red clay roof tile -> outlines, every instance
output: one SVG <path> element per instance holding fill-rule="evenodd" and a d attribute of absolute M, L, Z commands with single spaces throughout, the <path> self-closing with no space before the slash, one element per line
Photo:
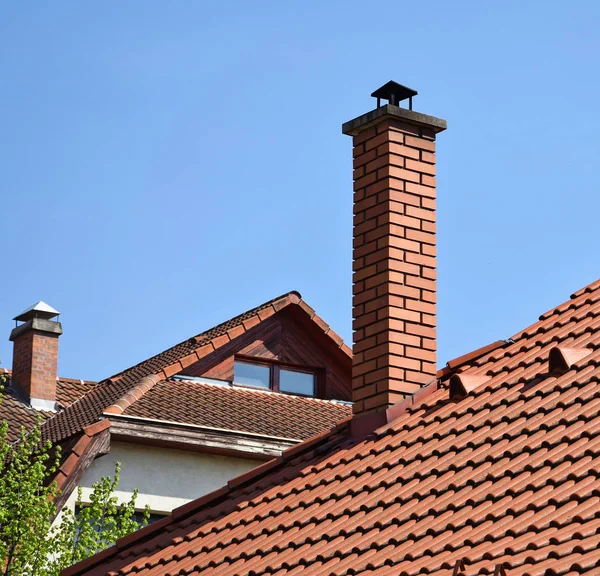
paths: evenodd
<path fill-rule="evenodd" d="M 157 529 L 131 537 L 127 544 L 64 574 L 208 574 L 222 576 L 260 574 L 304 576 L 322 574 L 473 576 L 480 574 L 531 576 L 594 574 L 600 562 L 600 281 L 576 293 L 568 305 L 560 306 L 514 338 L 514 342 L 471 359 L 459 369 L 463 383 L 469 378 L 490 378 L 461 399 L 450 399 L 447 387 L 451 372 L 427 395 L 403 405 L 404 413 L 364 438 L 352 438 L 346 425 L 285 453 L 272 468 L 186 506 L 186 510 Z M 556 346 L 591 349 L 591 353 L 562 374 L 548 371 L 548 354 Z"/>
<path fill-rule="evenodd" d="M 304 440 L 332 427 L 339 421 L 351 415 L 352 409 L 351 404 L 227 385 L 222 385 L 177 379 L 160 382 L 124 410 L 123 415 L 238 431 L 297 440 Z M 185 396 L 186 402 L 180 401 Z"/>

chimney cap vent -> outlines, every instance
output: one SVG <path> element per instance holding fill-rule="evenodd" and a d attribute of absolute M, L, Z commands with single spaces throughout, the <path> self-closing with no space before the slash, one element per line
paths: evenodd
<path fill-rule="evenodd" d="M 38 318 L 49 320 L 59 315 L 60 313 L 52 307 L 42 301 L 39 301 L 26 309 L 12 320 L 26 322 L 31 319 Z"/>
<path fill-rule="evenodd" d="M 408 99 L 409 101 L 409 110 L 412 110 L 412 98 L 418 94 L 418 92 L 406 86 L 397 83 L 393 81 L 390 81 L 372 93 L 371 96 L 377 98 L 377 107 L 380 107 L 381 103 L 381 99 L 387 100 L 392 105 L 398 106 L 401 101 Z"/>

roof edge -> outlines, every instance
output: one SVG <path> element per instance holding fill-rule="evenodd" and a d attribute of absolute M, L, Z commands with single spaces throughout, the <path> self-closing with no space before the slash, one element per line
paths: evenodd
<path fill-rule="evenodd" d="M 208 426 L 204 426 L 190 423 L 164 420 L 131 415 L 120 413 L 109 413 L 105 411 L 103 414 L 106 418 L 113 418 L 119 420 L 123 420 L 140 421 L 181 428 L 187 428 L 201 430 L 206 430 L 248 436 L 248 437 L 289 442 L 300 443 L 301 439 L 288 438 L 261 434 L 239 430 L 228 429 Z"/>
<path fill-rule="evenodd" d="M 108 379 L 115 381 L 119 380 L 127 373 L 142 366 L 146 363 L 157 358 L 187 341 L 194 340 L 199 343 L 204 342 L 203 335 L 240 318 L 250 312 L 254 312 L 249 319 L 242 321 L 241 325 L 245 330 L 275 313 L 292 302 L 300 302 L 302 297 L 299 291 L 290 291 L 248 310 L 180 342 L 122 371 L 115 374 Z M 238 335 L 240 325 L 227 331 L 223 336 L 223 342 L 219 342 L 217 346 L 212 346 L 212 341 L 206 342 L 206 346 L 201 346 L 192 353 L 167 366 L 155 375 L 165 379 L 175 374 L 218 348 Z M 269 311 L 270 307 L 275 311 Z"/>
<path fill-rule="evenodd" d="M 487 345 L 481 347 L 470 352 L 450 360 L 446 364 L 447 368 L 454 370 L 468 363 L 478 359 L 485 355 L 502 347 L 509 343 L 505 340 L 498 340 Z"/>
<path fill-rule="evenodd" d="M 59 512 L 83 475 L 96 457 L 84 458 L 87 454 L 95 452 L 96 456 L 106 453 L 108 447 L 110 422 L 106 420 L 100 420 L 83 428 L 80 437 L 71 450 L 67 458 L 62 462 L 53 478 L 59 491 L 55 501 L 57 512 Z"/>
<path fill-rule="evenodd" d="M 292 302 L 292 304 L 296 304 L 324 333 L 327 337 L 333 341 L 337 347 L 341 349 L 343 353 L 352 359 L 352 349 L 347 345 L 345 343 L 342 337 L 335 332 L 316 312 L 305 300 L 301 299 L 299 302 Z"/>

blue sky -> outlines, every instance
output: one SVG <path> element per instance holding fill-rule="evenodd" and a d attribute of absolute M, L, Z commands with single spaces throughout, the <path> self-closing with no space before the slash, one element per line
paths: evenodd
<path fill-rule="evenodd" d="M 119 2 L 3 3 L 0 9 L 0 200 L 3 286 L 0 292 L 0 356 L 5 366 L 11 365 L 10 318 L 40 298 L 62 312 L 60 371 L 63 376 L 93 379 L 106 377 L 273 296 L 295 288 L 347 341 L 351 341 L 351 140 L 341 134 L 341 124 L 375 107 L 369 93 L 392 78 L 418 90 L 414 110 L 445 118 L 450 126 L 438 139 L 439 363 L 515 332 L 598 276 L 598 133 L 600 6 L 597 2 L 392 2 L 150 2 Z"/>

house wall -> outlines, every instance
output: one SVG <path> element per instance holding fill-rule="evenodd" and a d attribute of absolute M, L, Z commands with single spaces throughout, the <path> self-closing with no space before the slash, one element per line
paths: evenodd
<path fill-rule="evenodd" d="M 142 510 L 147 504 L 153 513 L 168 514 L 175 508 L 225 485 L 227 481 L 259 465 L 260 461 L 247 459 L 141 445 L 112 440 L 110 453 L 95 460 L 86 472 L 79 484 L 83 489 L 83 502 L 88 502 L 93 483 L 103 476 L 113 476 L 116 462 L 121 462 L 121 470 L 119 488 L 115 494 L 120 501 L 127 501 L 135 488 L 139 488 L 139 495 L 135 507 Z M 74 511 L 77 495 L 75 490 L 64 506 Z"/>

